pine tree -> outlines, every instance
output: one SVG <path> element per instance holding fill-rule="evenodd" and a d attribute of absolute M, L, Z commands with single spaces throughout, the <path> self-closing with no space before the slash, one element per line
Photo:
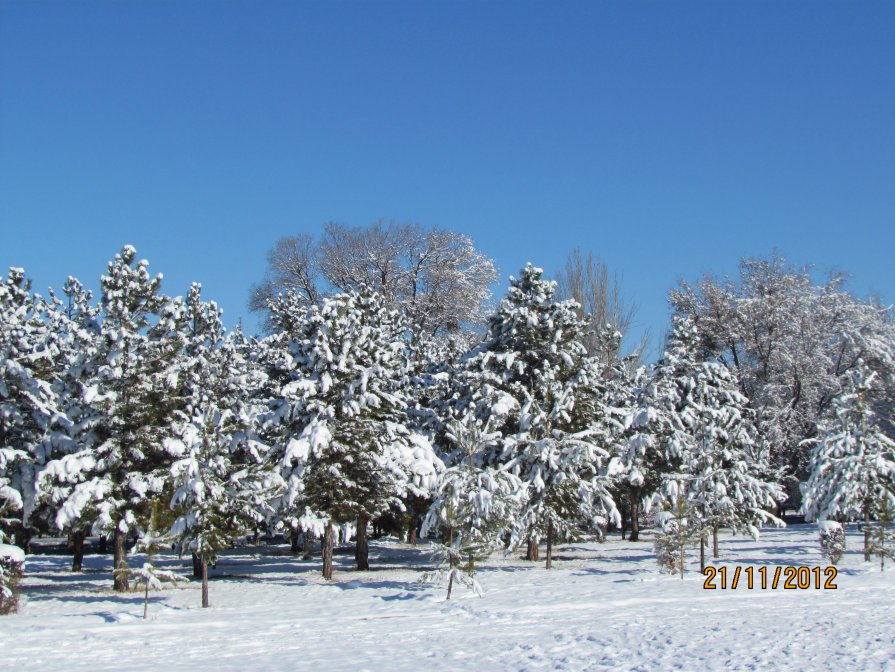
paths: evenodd
<path fill-rule="evenodd" d="M 11 268 L 5 282 L 0 283 L 0 534 L 15 531 L 20 538 L 20 546 L 27 547 L 29 532 L 27 517 L 33 505 L 35 478 L 44 461 L 44 446 L 52 420 L 57 413 L 52 381 L 55 358 L 52 334 L 48 329 L 45 319 L 46 306 L 40 297 L 31 293 L 30 284 L 21 268 Z"/>
<path fill-rule="evenodd" d="M 611 424 L 606 405 L 603 368 L 588 356 L 580 340 L 587 324 L 577 316 L 575 302 L 555 300 L 556 283 L 542 279 L 543 271 L 528 264 L 511 284 L 496 313 L 490 317 L 487 339 L 467 356 L 465 363 L 467 392 L 465 402 L 481 423 L 489 422 L 502 436 L 489 459 L 489 464 L 504 465 L 526 485 L 526 503 L 517 522 L 514 543 L 547 537 L 547 568 L 552 565 L 552 544 L 557 538 L 574 535 L 581 525 L 599 533 L 608 519 L 618 520 L 618 512 L 607 488 L 609 454 L 606 448 Z"/>
<path fill-rule="evenodd" d="M 216 563 L 217 552 L 232 545 L 237 538 L 264 520 L 270 512 L 267 500 L 272 484 L 260 464 L 260 456 L 252 450 L 251 409 L 249 405 L 252 391 L 260 386 L 259 374 L 244 357 L 240 347 L 240 332 L 225 338 L 217 304 L 201 301 L 201 286 L 193 284 L 186 301 L 187 336 L 182 365 L 187 403 L 177 414 L 175 426 L 176 438 L 168 439 L 170 452 L 180 455 L 171 466 L 174 493 L 170 504 L 178 515 L 166 537 L 176 541 L 182 550 L 191 552 L 199 560 L 202 583 L 202 607 L 208 607 L 208 565 Z"/>
<path fill-rule="evenodd" d="M 670 506 L 681 493 L 693 507 L 691 518 L 698 517 L 703 535 L 700 541 L 701 563 L 704 568 L 704 548 L 708 532 L 714 536 L 714 557 L 718 557 L 717 532 L 723 525 L 735 531 L 746 531 L 757 538 L 759 526 L 764 523 L 783 524 L 767 511 L 784 495 L 775 482 L 764 477 L 769 468 L 767 454 L 755 440 L 747 400 L 739 391 L 735 379 L 722 363 L 699 360 L 699 334 L 691 318 L 675 318 L 675 327 L 664 366 L 659 373 L 669 388 L 671 431 L 665 440 L 670 442 L 668 453 L 673 459 L 672 469 L 664 475 L 658 499 Z"/>
<path fill-rule="evenodd" d="M 435 459 L 430 444 L 408 426 L 403 393 L 405 346 L 403 327 L 396 312 L 385 310 L 381 297 L 373 292 L 342 294 L 323 300 L 320 306 L 300 307 L 300 301 L 282 296 L 272 307 L 272 320 L 281 331 L 275 338 L 274 357 L 287 380 L 271 403 L 272 417 L 265 421 L 279 438 L 275 449 L 288 486 L 284 498 L 285 507 L 304 512 L 303 519 L 323 521 L 324 577 L 332 576 L 332 525 L 357 522 L 356 558 L 358 569 L 368 569 L 367 523 L 394 507 L 401 509 L 403 496 L 430 484 L 435 472 Z M 283 356 L 283 346 L 287 347 L 290 357 Z"/>
<path fill-rule="evenodd" d="M 421 534 L 425 537 L 431 529 L 440 529 L 442 539 L 434 554 L 437 567 L 436 571 L 425 576 L 424 580 L 447 582 L 447 599 L 450 599 L 454 581 L 458 580 L 481 595 L 481 590 L 475 578 L 476 563 L 486 559 L 503 544 L 503 537 L 510 533 L 524 502 L 524 488 L 520 479 L 505 469 L 482 466 L 483 458 L 499 437 L 498 433 L 485 431 L 468 415 L 463 421 L 451 423 L 448 436 L 461 455 L 460 461 L 440 474 L 435 490 L 434 499 L 423 523 Z"/>
<path fill-rule="evenodd" d="M 895 442 L 882 431 L 872 406 L 876 377 L 863 362 L 859 361 L 856 367 L 847 377 L 847 387 L 835 398 L 836 417 L 812 451 L 810 462 L 810 476 L 803 490 L 803 512 L 808 520 L 822 520 L 838 516 L 849 520 L 863 519 L 865 535 L 865 562 L 870 560 L 871 530 L 870 521 L 884 510 L 895 507 Z"/>
<path fill-rule="evenodd" d="M 95 355 L 101 337 L 99 315 L 100 309 L 92 303 L 92 294 L 75 278 L 69 277 L 63 286 L 61 296 L 56 295 L 50 288 L 51 301 L 47 312 L 48 327 L 54 338 L 57 353 L 52 382 L 57 411 L 45 440 L 43 457 L 47 465 L 38 475 L 35 508 L 31 517 L 39 521 L 43 529 L 51 530 L 56 528 L 56 513 L 71 493 L 80 472 L 75 459 L 74 469 L 60 468 L 70 466 L 68 456 L 79 454 L 85 448 L 95 444 L 94 430 L 100 418 L 84 401 L 85 392 L 95 379 L 99 365 Z M 73 518 L 68 529 L 61 530 L 69 533 L 73 552 L 72 571 L 81 571 L 84 554 L 84 542 L 90 527 L 88 522 Z"/>
<path fill-rule="evenodd" d="M 126 245 L 108 266 L 108 274 L 101 277 L 100 326 L 97 346 L 84 364 L 94 375 L 83 391 L 82 404 L 92 429 L 92 442 L 57 462 L 53 470 L 64 475 L 71 487 L 56 516 L 57 526 L 70 529 L 90 523 L 94 533 L 114 535 L 114 566 L 119 569 L 126 560 L 126 537 L 148 523 L 151 502 L 170 487 L 169 469 L 173 456 L 169 451 L 174 413 L 184 403 L 179 394 L 179 354 L 183 347 L 183 303 L 161 293 L 161 275 L 150 277 L 146 260 L 137 261 L 135 248 Z M 116 590 L 127 590 L 126 574 L 115 576 Z"/>

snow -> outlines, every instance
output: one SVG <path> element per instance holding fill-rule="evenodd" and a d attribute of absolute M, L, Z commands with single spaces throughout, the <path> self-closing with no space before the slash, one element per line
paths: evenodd
<path fill-rule="evenodd" d="M 649 540 L 631 544 L 611 534 L 608 542 L 558 545 L 554 568 L 495 555 L 476 576 L 485 593 L 481 599 L 455 584 L 453 600 L 445 601 L 445 589 L 419 584 L 416 579 L 432 566 L 422 547 L 413 548 L 390 539 L 371 542 L 371 572 L 349 571 L 353 558 L 347 547 L 337 554 L 335 580 L 328 584 L 319 577 L 319 559 L 304 561 L 291 557 L 286 546 L 250 547 L 223 553 L 212 575 L 209 609 L 201 609 L 198 582 L 150 593 L 149 621 L 142 621 L 142 593 L 112 594 L 108 557 L 87 555 L 84 574 L 68 574 L 66 556 L 30 555 L 20 614 L 0 617 L 0 650 L 6 670 L 109 670 L 304 670 L 426 672 L 461 670 L 790 670 L 893 669 L 895 660 L 895 567 L 880 574 L 877 562 L 862 563 L 860 532 L 848 525 L 848 550 L 839 565 L 838 590 L 704 590 L 696 552 L 691 550 L 686 579 L 659 574 Z M 720 565 L 736 566 L 822 565 L 815 525 L 796 525 L 786 529 L 764 529 L 760 541 L 722 535 Z M 159 566 L 183 572 L 189 561 L 162 554 L 154 560 Z M 140 566 L 144 556 L 132 556 L 131 566 Z"/>
<path fill-rule="evenodd" d="M 5 558 L 17 563 L 25 563 L 25 552 L 19 547 L 7 544 L 0 544 L 0 558 Z"/>

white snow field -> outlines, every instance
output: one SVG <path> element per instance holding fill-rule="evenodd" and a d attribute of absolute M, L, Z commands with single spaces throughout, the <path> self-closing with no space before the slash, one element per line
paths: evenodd
<path fill-rule="evenodd" d="M 426 671 L 447 670 L 895 670 L 895 565 L 880 573 L 878 559 L 864 564 L 860 550 L 862 538 L 854 526 L 848 526 L 848 550 L 839 565 L 836 590 L 747 589 L 705 590 L 698 569 L 698 551 L 692 551 L 685 580 L 658 573 L 650 542 L 629 543 L 614 535 L 604 543 L 579 543 L 559 546 L 553 570 L 512 557 L 495 557 L 478 574 L 485 595 L 481 598 L 455 585 L 453 599 L 445 602 L 445 590 L 416 582 L 429 561 L 422 546 L 414 548 L 389 539 L 371 542 L 372 571 L 352 572 L 350 547 L 341 548 L 334 582 L 326 583 L 319 577 L 319 560 L 302 561 L 290 555 L 286 546 L 247 547 L 226 553 L 212 572 L 210 609 L 201 609 L 198 582 L 150 594 L 149 621 L 142 620 L 143 593 L 113 594 L 107 556 L 87 556 L 83 575 L 67 573 L 68 556 L 29 555 L 20 614 L 0 617 L 0 669 L 14 671 L 96 670 L 147 671 L 203 670 Z M 783 530 L 765 529 L 759 541 L 722 535 L 720 566 L 822 566 L 815 525 L 797 525 Z M 157 564 L 187 571 L 188 562 L 163 554 Z M 132 566 L 143 562 L 143 556 L 132 556 Z"/>

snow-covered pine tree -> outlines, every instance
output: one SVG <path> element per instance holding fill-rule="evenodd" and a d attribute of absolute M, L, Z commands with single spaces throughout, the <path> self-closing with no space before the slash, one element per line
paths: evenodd
<path fill-rule="evenodd" d="M 684 578 L 687 548 L 704 538 L 705 525 L 694 504 L 687 496 L 687 476 L 677 476 L 666 480 L 665 487 L 665 506 L 655 513 L 656 528 L 655 547 L 658 562 L 662 571 L 679 574 L 681 579 Z"/>
<path fill-rule="evenodd" d="M 0 283 L 0 522 L 0 534 L 15 532 L 20 546 L 27 548 L 29 533 L 27 514 L 33 504 L 34 486 L 37 471 L 44 462 L 43 446 L 52 420 L 57 413 L 55 396 L 52 387 L 55 352 L 52 335 L 45 319 L 46 307 L 42 299 L 30 291 L 30 282 L 21 268 L 11 268 L 5 282 Z"/>
<path fill-rule="evenodd" d="M 356 558 L 358 569 L 368 569 L 367 523 L 393 506 L 402 508 L 401 497 L 432 480 L 436 462 L 430 445 L 407 425 L 402 387 L 404 382 L 405 352 L 404 330 L 397 312 L 386 310 L 380 296 L 370 291 L 341 294 L 323 300 L 320 305 L 301 309 L 299 300 L 282 297 L 272 304 L 272 321 L 281 331 L 276 342 L 287 347 L 291 356 L 287 367 L 282 364 L 285 358 L 280 354 L 280 368 L 290 376 L 271 404 L 278 428 L 269 417 L 264 423 L 279 435 L 275 450 L 289 486 L 284 500 L 287 506 L 324 522 L 324 577 L 332 577 L 332 525 L 357 522 Z"/>
<path fill-rule="evenodd" d="M 670 435 L 675 445 L 666 451 L 677 459 L 674 470 L 663 476 L 663 486 L 657 496 L 669 506 L 682 492 L 693 508 L 692 517 L 699 516 L 704 535 L 700 540 L 701 563 L 704 567 L 705 533 L 712 532 L 714 557 L 718 557 L 717 530 L 724 525 L 735 531 L 745 531 L 757 538 L 759 526 L 765 523 L 783 525 L 781 521 L 768 512 L 784 494 L 775 481 L 767 479 L 765 475 L 770 469 L 766 450 L 755 440 L 747 399 L 739 392 L 736 380 L 722 363 L 698 360 L 699 335 L 692 318 L 677 318 L 666 358 L 670 372 L 671 394 L 674 401 L 673 425 L 678 429 Z"/>
<path fill-rule="evenodd" d="M 225 337 L 219 310 L 215 303 L 201 301 L 201 285 L 193 284 L 186 300 L 186 323 L 187 335 L 182 367 L 187 404 L 176 413 L 175 438 L 168 439 L 170 453 L 180 455 L 171 466 L 174 493 L 170 505 L 178 516 L 165 537 L 175 540 L 182 551 L 188 551 L 198 558 L 202 583 L 202 607 L 208 607 L 208 565 L 215 563 L 218 551 L 232 545 L 234 541 L 268 517 L 272 475 L 261 469 L 261 452 L 252 434 L 250 405 L 253 393 L 261 384 L 260 373 L 246 358 L 240 344 L 241 332 Z"/>
<path fill-rule="evenodd" d="M 50 288 L 51 299 L 47 313 L 48 326 L 53 335 L 57 355 L 54 369 L 53 384 L 57 410 L 44 443 L 43 459 L 49 466 L 40 472 L 37 482 L 37 496 L 31 518 L 38 521 L 42 529 L 51 530 L 56 529 L 55 518 L 58 509 L 71 492 L 80 470 L 75 466 L 73 482 L 66 471 L 59 471 L 64 459 L 95 443 L 93 429 L 99 418 L 84 402 L 84 392 L 95 376 L 99 364 L 94 357 L 100 336 L 99 307 L 92 304 L 92 293 L 73 277 L 68 277 L 59 296 Z M 66 530 L 69 534 L 73 553 L 72 571 L 81 571 L 84 553 L 84 542 L 90 526 L 85 520 L 73 519 L 71 527 Z"/>
<path fill-rule="evenodd" d="M 189 582 L 188 578 L 171 571 L 158 569 L 150 563 L 144 563 L 141 568 L 135 569 L 124 566 L 113 571 L 116 578 L 120 577 L 120 581 L 127 583 L 129 579 L 133 578 L 136 584 L 144 588 L 144 605 L 143 617 L 145 621 L 148 617 L 148 598 L 150 589 L 155 590 L 161 590 L 163 582 L 171 583 L 175 588 L 179 582 Z"/>
<path fill-rule="evenodd" d="M 114 534 L 114 564 L 117 569 L 126 560 L 126 536 L 148 523 L 151 502 L 170 486 L 170 467 L 173 457 L 167 450 L 175 410 L 181 407 L 179 357 L 183 347 L 183 302 L 161 294 L 161 275 L 150 277 L 146 260 L 137 261 L 135 248 L 126 245 L 108 265 L 108 273 L 101 277 L 100 332 L 96 347 L 84 365 L 94 374 L 83 392 L 82 402 L 92 428 L 92 443 L 51 465 L 56 474 L 63 474 L 72 487 L 57 512 L 56 523 L 62 530 L 90 524 L 94 534 Z M 116 590 L 127 590 L 126 575 L 118 574 L 115 578 Z"/>
<path fill-rule="evenodd" d="M 847 376 L 845 389 L 835 398 L 836 418 L 826 430 L 812 451 L 810 461 L 810 477 L 803 487 L 803 512 L 808 520 L 823 520 L 837 516 L 850 520 L 863 519 L 865 536 L 865 562 L 870 560 L 871 530 L 870 523 L 884 507 L 895 508 L 895 442 L 882 431 L 872 405 L 877 376 L 862 360 Z"/>
<path fill-rule="evenodd" d="M 483 459 L 500 437 L 499 433 L 483 430 L 470 415 L 461 421 L 451 423 L 447 436 L 461 456 L 458 462 L 440 474 L 432 504 L 424 520 L 421 533 L 424 537 L 432 530 L 440 530 L 441 542 L 436 548 L 435 556 L 437 567 L 436 572 L 425 576 L 424 580 L 447 581 L 447 600 L 450 598 L 455 579 L 479 593 L 481 589 L 475 579 L 476 563 L 488 558 L 493 551 L 503 545 L 503 537 L 510 533 L 524 502 L 525 490 L 519 478 L 506 469 L 482 466 Z"/>
<path fill-rule="evenodd" d="M 514 543 L 543 536 L 547 541 L 547 568 L 552 565 L 552 544 L 557 538 L 575 534 L 582 525 L 598 533 L 609 518 L 618 521 L 618 512 L 608 490 L 608 438 L 612 422 L 605 404 L 604 372 L 595 359 L 588 358 L 580 340 L 586 323 L 577 316 L 575 302 L 555 300 L 556 283 L 543 279 L 543 270 L 528 264 L 511 284 L 496 313 L 490 317 L 486 340 L 470 352 L 464 364 L 468 389 L 465 402 L 480 422 L 489 422 L 502 436 L 487 464 L 504 465 L 521 479 L 527 490 L 526 503 L 517 522 Z"/>

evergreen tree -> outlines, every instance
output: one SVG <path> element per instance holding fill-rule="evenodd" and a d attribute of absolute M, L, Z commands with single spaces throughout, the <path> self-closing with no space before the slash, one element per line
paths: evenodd
<path fill-rule="evenodd" d="M 136 249 L 126 245 L 108 266 L 108 274 L 101 277 L 100 324 L 96 347 L 83 366 L 94 373 L 82 392 L 83 413 L 90 416 L 91 442 L 53 465 L 54 472 L 64 475 L 71 488 L 56 514 L 57 525 L 65 530 L 90 523 L 94 533 L 114 535 L 114 564 L 117 569 L 126 561 L 126 537 L 148 523 L 151 503 L 170 485 L 171 443 L 165 440 L 171 437 L 175 410 L 181 407 L 179 355 L 183 347 L 183 303 L 161 293 L 161 275 L 150 277 L 146 260 L 136 261 Z M 115 576 L 116 590 L 127 590 L 126 574 Z"/>
<path fill-rule="evenodd" d="M 183 455 L 172 464 L 173 488 L 172 507 L 178 515 L 167 536 L 198 558 L 202 583 L 202 607 L 208 607 L 208 565 L 216 563 L 217 552 L 232 545 L 236 538 L 265 520 L 269 512 L 267 497 L 273 485 L 260 465 L 260 456 L 253 448 L 250 401 L 253 390 L 260 386 L 259 373 L 246 360 L 239 346 L 241 332 L 226 338 L 217 304 L 202 302 L 199 285 L 193 284 L 186 301 L 187 333 L 182 365 L 187 403 L 177 414 L 176 437 L 168 440 L 174 454 Z"/>
<path fill-rule="evenodd" d="M 57 353 L 53 377 L 53 387 L 58 412 L 44 441 L 44 459 L 48 465 L 38 475 L 35 509 L 30 516 L 46 530 L 54 530 L 57 511 L 70 494 L 80 472 L 76 465 L 71 474 L 60 466 L 69 466 L 67 458 L 96 443 L 94 431 L 101 417 L 84 402 L 84 393 L 95 378 L 100 364 L 94 356 L 100 340 L 99 307 L 92 305 L 92 294 L 75 278 L 69 277 L 63 286 L 61 297 L 50 290 L 51 300 L 47 314 L 48 326 L 54 338 Z M 73 552 L 72 571 L 81 571 L 84 553 L 84 543 L 90 524 L 76 517 L 64 531 L 69 533 Z"/>
<path fill-rule="evenodd" d="M 588 357 L 580 340 L 587 324 L 577 316 L 575 302 L 555 300 L 556 283 L 542 279 L 543 271 L 528 264 L 511 284 L 496 313 L 490 317 L 486 340 L 468 355 L 465 362 L 467 392 L 464 401 L 480 422 L 488 422 L 502 435 L 487 463 L 504 466 L 522 480 L 526 489 L 526 503 L 517 522 L 514 543 L 547 537 L 547 568 L 552 564 L 552 543 L 560 537 L 573 535 L 583 526 L 599 532 L 608 519 L 618 520 L 618 512 L 607 488 L 609 454 L 606 449 L 612 422 L 605 404 L 604 371 L 597 361 Z"/>
<path fill-rule="evenodd" d="M 305 510 L 304 518 L 323 521 L 324 577 L 332 577 L 332 524 L 357 523 L 356 557 L 358 569 L 368 569 L 367 523 L 392 507 L 403 508 L 402 497 L 414 492 L 426 492 L 435 474 L 435 459 L 428 441 L 408 427 L 402 390 L 405 374 L 405 346 L 403 327 L 396 312 L 386 310 L 380 296 L 368 291 L 336 295 L 317 305 L 295 310 L 301 304 L 296 298 L 282 297 L 272 305 L 272 320 L 281 331 L 274 342 L 288 347 L 289 359 L 279 354 L 280 369 L 288 375 L 288 381 L 279 388 L 279 397 L 271 403 L 273 419 L 279 422 L 276 453 L 288 485 L 284 502 L 290 509 Z"/>
<path fill-rule="evenodd" d="M 0 283 L 0 534 L 14 531 L 20 538 L 20 546 L 27 547 L 29 533 L 27 516 L 33 504 L 35 475 L 44 462 L 44 446 L 52 420 L 57 414 L 55 395 L 52 386 L 55 352 L 52 335 L 44 318 L 46 307 L 40 297 L 31 293 L 30 284 L 21 268 L 11 268 L 5 282 Z"/>
<path fill-rule="evenodd" d="M 524 502 L 524 487 L 518 477 L 504 469 L 482 466 L 483 458 L 499 437 L 498 433 L 486 432 L 468 415 L 462 422 L 453 422 L 447 435 L 462 456 L 458 463 L 444 471 L 439 477 L 433 501 L 422 526 L 422 535 L 426 536 L 430 529 L 440 528 L 442 541 L 436 548 L 435 559 L 439 569 L 423 578 L 443 582 L 446 578 L 448 586 L 447 599 L 450 599 L 454 581 L 458 580 L 480 594 L 480 588 L 475 578 L 475 564 L 487 559 L 493 551 L 502 545 L 504 536 L 510 533 Z"/>
<path fill-rule="evenodd" d="M 747 531 L 757 538 L 759 525 L 766 523 L 783 524 L 768 511 L 783 494 L 776 482 L 765 477 L 769 467 L 767 453 L 755 440 L 747 400 L 739 391 L 735 379 L 722 363 L 699 360 L 699 335 L 692 318 L 675 318 L 675 328 L 666 357 L 666 362 L 659 372 L 669 390 L 670 431 L 664 440 L 670 443 L 666 453 L 672 458 L 671 470 L 662 476 L 663 485 L 656 497 L 670 506 L 681 492 L 693 509 L 690 519 L 697 517 L 701 520 L 701 563 L 704 567 L 704 548 L 707 532 L 714 536 L 714 556 L 718 557 L 717 532 L 722 525 L 737 531 Z"/>
<path fill-rule="evenodd" d="M 810 462 L 810 477 L 803 489 L 803 512 L 809 520 L 822 520 L 839 516 L 848 520 L 863 519 L 865 524 L 865 560 L 869 560 L 871 528 L 869 523 L 885 509 L 895 508 L 895 442 L 881 430 L 872 406 L 873 395 L 877 374 L 871 371 L 862 361 L 847 377 L 848 386 L 835 399 L 836 417 L 812 451 Z"/>

